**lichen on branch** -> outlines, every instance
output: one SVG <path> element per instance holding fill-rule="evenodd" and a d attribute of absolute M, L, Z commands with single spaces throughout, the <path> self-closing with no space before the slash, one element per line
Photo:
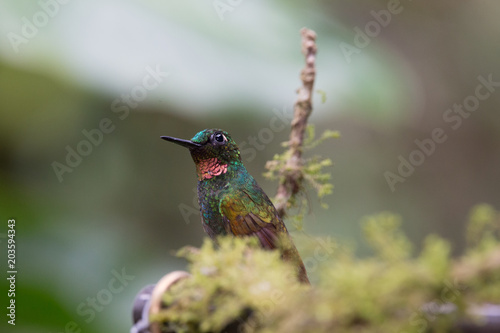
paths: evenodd
<path fill-rule="evenodd" d="M 264 175 L 270 179 L 278 179 L 279 183 L 274 203 L 280 216 L 284 217 L 289 208 L 298 206 L 297 197 L 304 188 L 303 184 L 304 180 L 316 190 L 319 198 L 331 193 L 333 186 L 329 184 L 330 174 L 322 173 L 322 169 L 332 164 L 329 159 L 322 160 L 318 156 L 308 160 L 303 160 L 303 151 L 308 147 L 312 148 L 328 138 L 339 136 L 338 132 L 326 131 L 318 140 L 314 140 L 314 127 L 308 125 L 308 119 L 312 111 L 312 99 L 316 74 L 315 64 L 317 49 L 315 32 L 304 27 L 301 31 L 302 41 L 302 52 L 305 56 L 305 66 L 302 70 L 300 77 L 303 85 L 297 91 L 298 96 L 294 106 L 294 115 L 291 125 L 289 141 L 285 143 L 287 150 L 283 153 L 275 157 L 265 165 L 269 171 Z"/>
<path fill-rule="evenodd" d="M 308 118 L 312 111 L 312 99 L 314 83 L 316 74 L 315 63 L 317 49 L 316 42 L 316 33 L 306 28 L 301 29 L 302 43 L 302 52 L 305 56 L 306 64 L 301 73 L 301 78 L 303 85 L 298 90 L 298 96 L 294 106 L 294 117 L 291 124 L 291 129 L 290 138 L 288 142 L 288 152 L 286 153 L 287 159 L 285 165 L 282 165 L 279 172 L 281 177 L 276 196 L 275 205 L 280 216 L 284 217 L 286 212 L 288 201 L 299 192 L 303 175 L 302 168 L 302 149 Z"/>

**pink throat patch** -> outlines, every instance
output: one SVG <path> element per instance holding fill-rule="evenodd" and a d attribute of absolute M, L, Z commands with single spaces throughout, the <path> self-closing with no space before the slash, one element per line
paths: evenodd
<path fill-rule="evenodd" d="M 212 158 L 208 159 L 202 160 L 197 164 L 197 171 L 199 180 L 210 179 L 216 176 L 218 176 L 227 172 L 227 164 L 221 164 L 217 158 Z"/>

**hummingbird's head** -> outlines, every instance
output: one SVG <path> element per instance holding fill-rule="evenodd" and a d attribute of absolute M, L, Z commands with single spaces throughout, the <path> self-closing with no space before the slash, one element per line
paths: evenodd
<path fill-rule="evenodd" d="M 190 140 L 185 140 L 167 136 L 163 136 L 160 138 L 174 143 L 180 145 L 189 149 L 192 157 L 196 165 L 199 177 L 201 179 L 211 178 L 222 173 L 226 173 L 228 165 L 233 164 L 241 164 L 241 158 L 239 149 L 234 141 L 227 132 L 220 129 L 206 129 L 199 132 Z"/>

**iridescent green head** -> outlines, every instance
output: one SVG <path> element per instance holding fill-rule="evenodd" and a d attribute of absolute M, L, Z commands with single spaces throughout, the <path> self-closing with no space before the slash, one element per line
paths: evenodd
<path fill-rule="evenodd" d="M 161 138 L 185 147 L 189 149 L 193 159 L 197 165 L 202 161 L 216 158 L 220 164 L 226 164 L 241 163 L 241 158 L 239 149 L 234 141 L 227 132 L 220 129 L 206 129 L 199 132 L 190 140 L 184 140 L 172 137 L 164 136 Z"/>

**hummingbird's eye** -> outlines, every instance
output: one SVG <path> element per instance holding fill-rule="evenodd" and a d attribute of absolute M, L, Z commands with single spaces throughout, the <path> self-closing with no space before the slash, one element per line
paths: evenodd
<path fill-rule="evenodd" d="M 215 141 L 220 142 L 218 143 L 222 143 L 228 140 L 226 138 L 222 133 L 217 133 L 213 135 L 215 136 L 214 137 Z"/>

